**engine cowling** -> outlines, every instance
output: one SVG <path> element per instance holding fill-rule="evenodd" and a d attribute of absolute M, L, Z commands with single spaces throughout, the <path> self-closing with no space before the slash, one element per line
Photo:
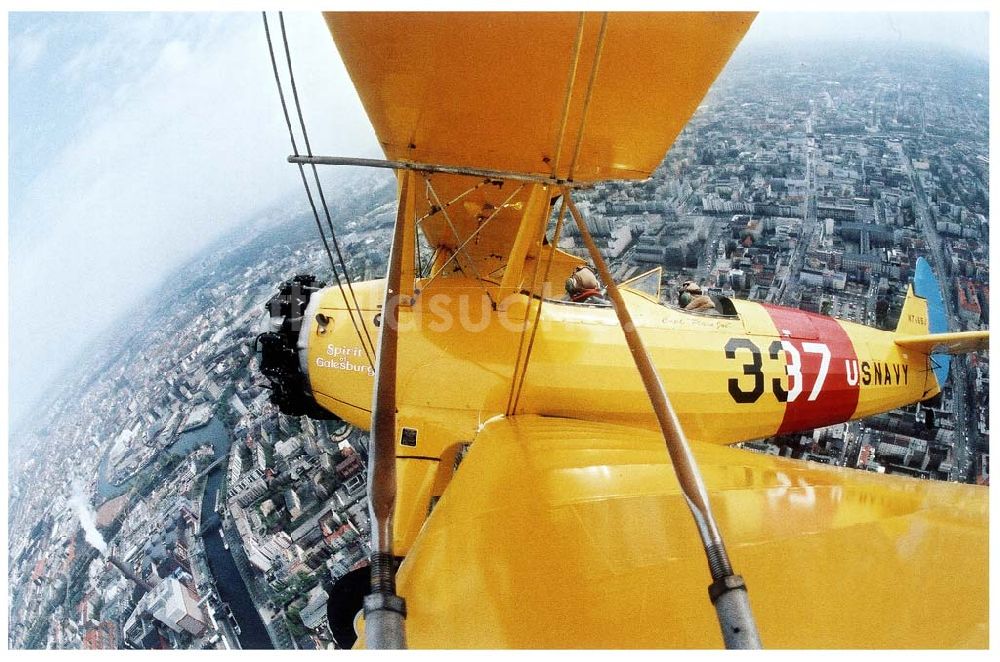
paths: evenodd
<path fill-rule="evenodd" d="M 321 420 L 340 420 L 339 418 L 316 403 L 309 386 L 308 377 L 302 372 L 299 354 L 298 341 L 306 309 L 312 296 L 324 287 L 325 283 L 308 274 L 301 274 L 279 285 L 279 291 L 264 305 L 267 312 L 266 329 L 256 337 L 255 350 L 261 353 L 260 372 L 269 380 L 272 393 L 269 400 L 285 415 L 304 416 Z"/>

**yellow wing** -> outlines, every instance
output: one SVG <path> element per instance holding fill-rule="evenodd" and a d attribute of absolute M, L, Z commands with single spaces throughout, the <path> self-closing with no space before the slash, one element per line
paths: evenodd
<path fill-rule="evenodd" d="M 443 164 L 568 177 L 578 143 L 580 148 L 573 177 L 579 181 L 614 178 L 644 178 L 653 172 L 752 22 L 753 13 L 613 13 L 607 16 L 595 13 L 330 13 L 324 16 L 388 159 Z"/>
<path fill-rule="evenodd" d="M 400 569 L 400 589 L 408 605 L 407 634 L 411 647 L 560 648 L 721 648 L 721 636 L 707 593 L 709 574 L 693 521 L 675 480 L 661 439 L 653 433 L 626 427 L 530 416 L 493 421 L 484 427 Z M 871 474 L 696 443 L 691 446 L 700 464 L 735 569 L 745 577 L 763 642 L 768 648 L 976 648 L 988 646 L 988 489 L 978 487 Z"/>
<path fill-rule="evenodd" d="M 579 183 L 611 178 L 645 179 L 655 169 L 752 22 L 754 13 L 700 12 L 622 13 L 328 13 L 324 17 L 388 159 L 573 179 Z M 533 273 L 523 266 L 550 250 L 539 242 L 553 191 L 511 180 L 488 182 L 467 176 L 436 174 L 420 182 L 413 209 L 419 229 L 436 255 L 434 274 L 447 265 L 468 277 L 520 288 L 523 273 Z M 578 259 L 560 253 L 552 277 L 558 289 Z M 529 249 L 511 256 L 516 233 L 523 224 L 537 229 L 538 235 L 528 238 Z"/>

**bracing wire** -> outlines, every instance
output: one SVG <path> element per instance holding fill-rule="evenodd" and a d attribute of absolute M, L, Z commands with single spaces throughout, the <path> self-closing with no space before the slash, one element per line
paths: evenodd
<path fill-rule="evenodd" d="M 311 165 L 315 182 L 333 245 L 336 253 L 354 306 L 358 314 L 359 319 L 364 319 L 352 285 L 352 281 L 339 245 L 321 183 L 316 165 Z M 279 12 L 279 21 L 288 70 L 290 84 L 302 134 L 308 156 L 313 156 L 309 139 L 297 90 L 292 64 L 289 45 L 283 16 L 283 12 Z M 367 328 L 362 322 L 361 327 L 369 345 L 374 355 L 374 345 Z"/>
<path fill-rule="evenodd" d="M 545 298 L 544 289 L 549 280 L 550 271 L 560 238 L 566 210 L 566 204 L 568 196 L 564 196 L 559 211 L 552 241 L 550 243 L 550 249 L 543 276 L 542 285 L 543 291 L 540 295 L 538 305 L 536 309 L 531 333 L 525 354 L 524 363 L 510 409 L 511 416 L 515 414 L 518 406 L 530 361 L 531 356 Z"/>
<path fill-rule="evenodd" d="M 526 368 L 526 363 L 529 357 L 525 357 L 525 363 L 522 367 L 522 357 L 525 345 L 525 341 L 530 318 L 530 304 L 536 288 L 539 265 L 541 261 L 541 252 L 545 236 L 545 227 L 539 239 L 538 244 L 539 248 L 538 255 L 533 264 L 531 282 L 528 292 L 528 297 L 519 342 L 517 355 L 514 364 L 514 371 L 511 378 L 511 387 L 508 397 L 506 415 L 513 415 L 513 411 L 515 391 L 518 387 L 520 371 Z M 546 205 L 544 218 L 549 219 L 551 215 L 551 199 Z M 541 304 L 541 296 L 538 304 Z"/>
<path fill-rule="evenodd" d="M 584 11 L 580 13 L 573 54 L 567 80 L 567 88 L 562 119 L 556 145 L 554 162 L 552 168 L 552 176 L 557 177 L 562 154 L 564 137 L 567 126 L 571 101 L 572 99 L 583 36 L 583 30 L 586 15 Z"/>
<path fill-rule="evenodd" d="M 451 255 L 441 266 L 437 273 L 432 276 L 430 280 L 424 284 L 425 288 L 429 286 L 431 282 L 439 276 L 452 260 L 455 260 L 459 267 L 461 266 L 457 260 L 457 255 L 461 252 L 467 256 L 464 252 L 464 248 L 479 235 L 479 234 L 510 202 L 515 197 L 524 189 L 523 182 L 519 187 L 498 206 L 494 210 L 489 217 L 482 221 L 478 228 L 474 231 L 463 241 L 457 247 Z M 449 203 L 446 207 L 451 205 L 453 203 Z"/>
<path fill-rule="evenodd" d="M 293 154 L 298 154 L 297 146 L 278 70 L 266 12 L 262 12 L 264 27 L 270 58 L 284 117 L 289 133 Z M 324 231 L 305 173 L 304 167 L 299 163 L 300 176 L 324 247 L 330 261 L 332 272 L 346 304 L 347 300 L 335 265 L 335 261 Z M 374 362 L 368 347 L 365 343 L 362 335 L 350 306 L 347 306 L 349 316 L 371 366 L 374 367 Z"/>
<path fill-rule="evenodd" d="M 575 148 L 569 169 L 568 178 L 573 178 L 583 143 L 585 130 L 596 79 L 598 72 L 606 36 L 608 21 L 608 12 L 603 14 L 594 58 L 582 111 Z"/>

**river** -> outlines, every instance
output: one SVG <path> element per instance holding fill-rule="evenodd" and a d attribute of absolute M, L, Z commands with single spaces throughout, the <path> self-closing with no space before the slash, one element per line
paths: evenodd
<path fill-rule="evenodd" d="M 203 535 L 208 564 L 221 599 L 228 603 L 241 632 L 238 636 L 241 646 L 245 649 L 274 649 L 268 633 L 228 549 L 224 546 L 217 524 Z M 216 417 L 205 426 L 183 433 L 168 449 L 175 453 L 185 456 L 206 443 L 212 444 L 215 459 L 226 457 L 232 440 L 223 423 Z M 205 523 L 214 517 L 218 519 L 213 511 L 218 493 L 227 468 L 225 461 L 209 473 L 202 505 L 201 522 Z M 120 485 L 112 485 L 106 478 L 106 465 L 109 454 L 106 450 L 99 467 L 97 490 L 101 497 L 108 499 L 124 494 L 133 484 L 142 471 Z"/>
<path fill-rule="evenodd" d="M 181 434 L 175 442 L 168 447 L 164 452 L 170 451 L 185 456 L 200 446 L 210 442 L 217 458 L 227 454 L 230 439 L 221 421 L 217 417 L 212 419 L 207 425 Z M 110 454 L 111 444 L 109 444 L 103 455 L 98 469 L 97 492 L 101 499 L 106 500 L 114 498 L 123 494 L 130 488 L 145 469 L 141 470 L 120 485 L 113 485 L 107 478 L 107 463 Z"/>
<path fill-rule="evenodd" d="M 204 533 L 203 537 L 208 563 L 221 599 L 229 605 L 241 631 L 238 637 L 243 649 L 274 649 L 265 627 L 230 553 L 225 547 L 217 525 Z M 202 504 L 201 521 L 207 523 L 214 514 L 214 506 L 227 466 L 223 464 L 209 472 Z"/>

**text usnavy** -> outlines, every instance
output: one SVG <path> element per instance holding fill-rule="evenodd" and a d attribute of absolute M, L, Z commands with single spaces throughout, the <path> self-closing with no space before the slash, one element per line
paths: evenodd
<path fill-rule="evenodd" d="M 804 395 L 808 401 L 815 401 L 821 396 L 829 374 L 832 357 L 828 344 L 817 342 L 801 342 L 801 350 L 788 340 L 775 340 L 768 345 L 767 356 L 771 361 L 782 361 L 785 375 L 781 377 L 772 377 L 770 381 L 771 391 L 779 402 L 792 403 Z M 756 402 L 765 392 L 767 379 L 764 370 L 764 353 L 751 339 L 744 337 L 729 338 L 724 348 L 726 358 L 742 363 L 742 376 L 728 378 L 728 391 L 735 402 L 743 404 Z M 908 384 L 908 364 L 892 362 L 864 361 L 859 362 L 855 359 L 844 359 L 844 377 L 848 387 L 863 386 L 903 385 Z M 807 373 L 803 369 L 803 355 L 814 355 L 819 361 L 810 361 L 811 368 Z M 807 377 L 811 382 L 807 390 Z"/>

